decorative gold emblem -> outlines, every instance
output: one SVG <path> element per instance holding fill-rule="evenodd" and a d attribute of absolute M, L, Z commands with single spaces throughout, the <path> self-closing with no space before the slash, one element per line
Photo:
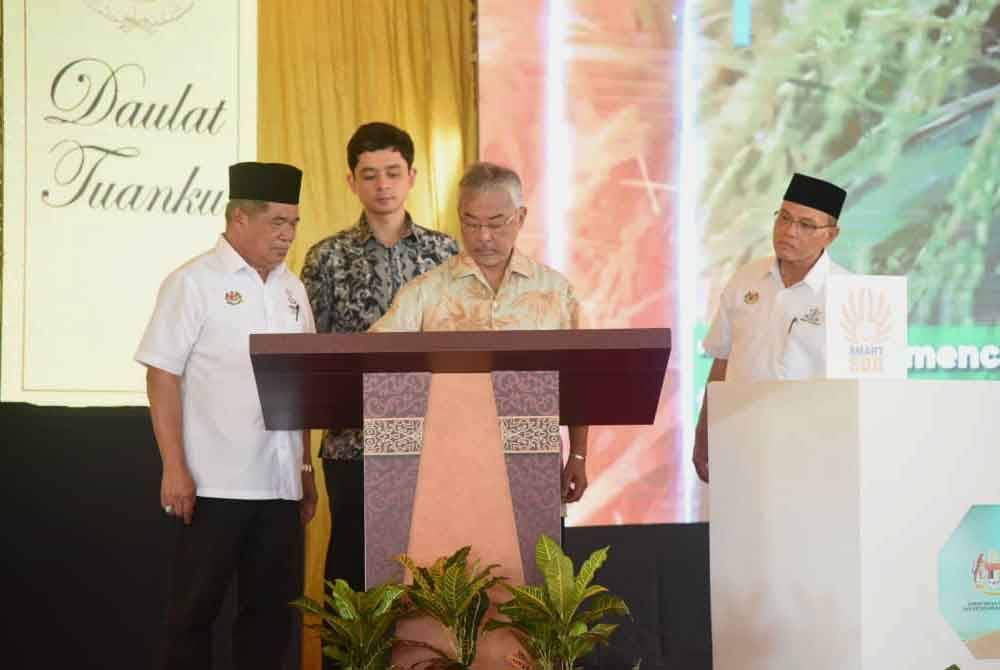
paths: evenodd
<path fill-rule="evenodd" d="M 189 12 L 196 0 L 83 0 L 85 5 L 108 20 L 118 25 L 122 31 L 127 32 L 137 29 L 151 33 L 157 28 L 176 21 Z"/>
<path fill-rule="evenodd" d="M 240 292 L 233 290 L 225 293 L 225 302 L 230 305 L 233 306 L 241 304 L 243 302 L 243 298 Z"/>
<path fill-rule="evenodd" d="M 888 342 L 892 329 L 892 307 L 884 292 L 875 292 L 871 289 L 856 289 L 849 292 L 847 300 L 842 307 L 840 325 L 847 341 L 856 345 L 879 345 Z"/>
<path fill-rule="evenodd" d="M 759 300 L 759 292 L 752 290 L 748 290 L 745 294 L 743 298 L 744 303 L 748 305 L 756 304 Z"/>

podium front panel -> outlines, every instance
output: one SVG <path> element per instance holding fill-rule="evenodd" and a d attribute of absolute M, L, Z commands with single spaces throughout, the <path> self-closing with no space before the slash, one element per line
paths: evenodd
<path fill-rule="evenodd" d="M 709 390 L 710 503 L 710 553 L 714 667 L 718 670 L 836 670 L 881 670 L 885 668 L 994 668 L 1000 659 L 1000 590 L 979 585 L 979 558 L 1000 554 L 1000 522 L 967 529 L 972 510 L 1000 507 L 998 435 L 1000 431 L 1000 383 L 980 381 L 871 381 L 712 383 Z"/>
<path fill-rule="evenodd" d="M 364 375 L 364 452 L 365 580 L 368 587 L 384 583 L 402 581 L 402 568 L 395 558 L 406 552 L 416 489 L 431 380 L 430 373 L 373 373 Z M 332 549 L 336 552 L 336 519 L 332 519 Z"/>
<path fill-rule="evenodd" d="M 495 572 L 516 584 L 544 582 L 534 562 L 534 549 L 541 532 L 559 541 L 561 446 L 558 418 L 559 382 L 558 373 L 505 371 L 488 374 L 452 373 L 366 374 L 364 378 L 366 586 L 403 579 L 403 571 L 396 558 L 404 552 L 418 565 L 426 565 L 467 545 L 472 548 L 471 559 L 482 564 L 499 564 Z M 496 667 L 521 648 L 512 633 L 499 631 L 482 640 L 476 668 Z M 438 624 L 421 618 L 400 622 L 399 637 L 437 645 L 447 645 Z M 409 648 L 395 651 L 392 661 L 404 668 L 427 659 L 427 650 Z M 334 547 L 336 551 L 336 523 L 333 519 Z"/>
<path fill-rule="evenodd" d="M 368 586 L 401 579 L 403 572 L 395 557 L 407 551 L 416 530 L 411 523 L 421 471 L 420 457 L 427 437 L 426 422 L 433 376 L 427 373 L 372 373 L 364 375 L 365 443 L 364 460 L 366 559 L 365 573 Z M 523 580 L 540 585 L 543 579 L 534 562 L 534 547 L 542 532 L 559 541 L 561 533 L 560 506 L 561 442 L 558 419 L 559 377 L 558 373 L 503 371 L 487 375 L 491 389 L 494 412 L 487 425 L 478 427 L 483 436 L 495 434 L 504 472 L 497 473 L 504 498 L 510 500 Z M 477 486 L 484 473 L 464 472 L 462 462 L 454 462 L 454 481 L 440 481 L 439 489 L 457 485 L 456 497 L 475 490 L 471 505 L 484 506 L 489 492 Z M 465 422 L 471 420 L 459 403 L 446 422 Z M 475 546 L 476 533 L 472 532 L 461 542 Z M 430 495 L 442 495 L 441 504 L 449 503 L 443 489 Z M 442 556 L 464 545 L 441 548 Z M 461 449 L 476 449 L 477 444 L 464 444 Z M 333 519 L 334 548 L 336 541 L 336 523 Z"/>

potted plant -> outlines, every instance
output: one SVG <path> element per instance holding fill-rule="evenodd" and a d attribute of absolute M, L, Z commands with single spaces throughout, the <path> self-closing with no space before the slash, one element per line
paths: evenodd
<path fill-rule="evenodd" d="M 536 562 L 545 580 L 544 586 L 522 586 L 504 585 L 512 598 L 498 607 L 498 612 L 506 617 L 506 621 L 496 619 L 487 623 L 486 630 L 505 628 L 512 629 L 532 659 L 537 670 L 573 670 L 577 660 L 593 651 L 597 644 L 606 644 L 618 624 L 599 623 L 608 615 L 628 616 L 630 612 L 623 600 L 608 593 L 605 587 L 591 583 L 596 572 L 608 556 L 608 547 L 597 550 L 583 563 L 578 574 L 574 575 L 574 567 L 571 560 L 551 538 L 541 535 L 536 546 Z"/>
<path fill-rule="evenodd" d="M 411 609 L 404 598 L 406 587 L 398 584 L 387 584 L 357 593 L 343 580 L 338 579 L 335 583 L 326 582 L 331 594 L 325 596 L 325 605 L 307 597 L 298 598 L 290 604 L 303 612 L 320 617 L 319 631 L 323 646 L 323 654 L 337 661 L 344 670 L 388 670 L 391 666 L 391 652 L 395 639 L 393 633 L 395 622 Z"/>
<path fill-rule="evenodd" d="M 413 582 L 407 590 L 409 599 L 420 614 L 426 614 L 441 624 L 448 632 L 452 650 L 444 650 L 428 643 L 400 639 L 399 644 L 424 648 L 434 653 L 435 657 L 416 665 L 427 670 L 461 670 L 469 668 L 476 656 L 478 642 L 483 632 L 483 622 L 490 604 L 488 590 L 503 582 L 506 578 L 493 575 L 491 571 L 500 566 L 492 564 L 480 569 L 477 562 L 469 564 L 470 547 L 465 546 L 450 556 L 440 558 L 428 567 L 419 567 L 405 554 L 397 559 L 412 574 Z"/>

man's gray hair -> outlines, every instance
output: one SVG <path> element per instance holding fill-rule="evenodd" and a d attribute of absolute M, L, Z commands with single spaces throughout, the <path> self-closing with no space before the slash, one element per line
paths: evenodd
<path fill-rule="evenodd" d="M 488 162 L 476 162 L 467 168 L 459 184 L 460 194 L 466 191 L 471 191 L 475 192 L 505 190 L 510 196 L 516 208 L 523 206 L 523 196 L 521 180 L 515 171 L 504 166 Z"/>
<path fill-rule="evenodd" d="M 225 211 L 225 220 L 227 225 L 232 222 L 236 210 L 240 210 L 249 216 L 251 216 L 267 209 L 269 204 L 265 201 L 244 199 L 231 199 L 227 204 Z"/>

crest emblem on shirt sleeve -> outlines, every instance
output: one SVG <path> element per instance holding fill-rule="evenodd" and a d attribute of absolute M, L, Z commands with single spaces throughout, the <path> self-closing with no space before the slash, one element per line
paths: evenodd
<path fill-rule="evenodd" d="M 243 297 L 240 292 L 233 290 L 225 292 L 225 302 L 229 305 L 233 306 L 241 304 L 243 301 Z"/>
<path fill-rule="evenodd" d="M 743 299 L 744 303 L 748 305 L 752 305 L 756 304 L 759 300 L 759 292 L 751 289 L 744 294 Z"/>

